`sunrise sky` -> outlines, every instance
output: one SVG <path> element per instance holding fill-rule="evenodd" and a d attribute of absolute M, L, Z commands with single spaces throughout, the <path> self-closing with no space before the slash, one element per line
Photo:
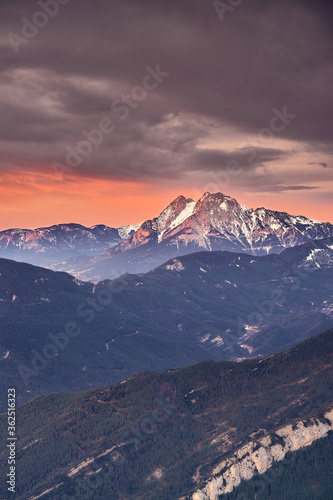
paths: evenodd
<path fill-rule="evenodd" d="M 106 224 L 114 227 L 141 222 L 158 215 L 165 206 L 180 194 L 197 199 L 206 191 L 221 191 L 254 208 L 261 206 L 332 222 L 333 166 L 332 128 L 333 94 L 332 34 L 333 8 L 330 2 L 299 0 L 292 1 L 252 0 L 217 2 L 202 0 L 96 0 L 40 1 L 2 0 L 0 8 L 1 48 L 0 85 L 0 230 L 15 227 L 33 228 L 64 222 L 77 222 L 85 225 Z"/>

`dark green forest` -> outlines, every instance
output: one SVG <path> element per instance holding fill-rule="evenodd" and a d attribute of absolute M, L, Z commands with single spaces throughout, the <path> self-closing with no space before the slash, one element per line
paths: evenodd
<path fill-rule="evenodd" d="M 45 499 L 60 500 L 65 493 L 72 498 L 93 499 L 100 498 L 160 500 L 174 500 L 204 484 L 213 467 L 236 448 L 249 441 L 254 432 L 257 438 L 286 424 L 311 417 L 322 418 L 325 411 L 333 402 L 333 331 L 330 330 L 282 353 L 260 360 L 247 360 L 243 362 L 204 362 L 194 366 L 157 373 L 144 371 L 122 383 L 81 393 L 67 394 L 57 393 L 41 397 L 22 406 L 17 413 L 18 440 L 20 444 L 17 457 L 18 483 L 18 499 L 25 499 L 60 483 Z M 87 459 L 93 460 L 69 478 L 71 469 Z M 0 433 L 5 436 L 6 416 L 0 416 Z M 1 473 L 6 471 L 6 453 L 1 450 Z M 199 484 L 192 479 L 200 466 Z"/>

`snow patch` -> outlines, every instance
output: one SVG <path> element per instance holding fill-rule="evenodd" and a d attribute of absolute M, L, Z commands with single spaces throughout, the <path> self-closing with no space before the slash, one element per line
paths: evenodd
<path fill-rule="evenodd" d="M 169 226 L 167 230 L 168 231 L 170 231 L 178 226 L 184 222 L 187 218 L 193 214 L 194 208 L 196 203 L 197 202 L 193 201 L 188 203 L 184 209 L 177 217 Z"/>
<path fill-rule="evenodd" d="M 216 336 L 213 340 L 212 338 L 211 343 L 214 343 L 216 347 L 222 346 L 224 343 L 224 342 L 223 338 L 220 335 Z"/>
<path fill-rule="evenodd" d="M 241 347 L 244 349 L 248 350 L 249 354 L 250 353 L 251 355 L 254 350 L 254 348 L 246 344 L 240 344 L 240 348 Z"/>
<path fill-rule="evenodd" d="M 33 282 L 36 283 L 44 283 L 49 281 L 49 278 L 40 278 L 38 279 L 37 279 Z"/>
<path fill-rule="evenodd" d="M 312 249 L 310 253 L 306 258 L 305 260 L 308 261 L 314 260 L 315 254 L 319 253 L 324 251 L 324 249 Z"/>

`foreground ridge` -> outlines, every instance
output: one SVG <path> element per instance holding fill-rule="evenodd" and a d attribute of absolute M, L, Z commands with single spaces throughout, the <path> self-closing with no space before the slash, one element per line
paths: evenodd
<path fill-rule="evenodd" d="M 232 457 L 222 461 L 212 472 L 212 476 L 208 481 L 206 486 L 197 491 L 191 496 L 182 497 L 180 500 L 218 500 L 222 494 L 229 493 L 240 484 L 242 480 L 249 480 L 257 474 L 261 475 L 265 472 L 275 463 L 283 460 L 288 452 L 294 452 L 312 444 L 315 441 L 327 436 L 329 431 L 333 431 L 333 408 L 325 413 L 323 419 L 319 420 L 314 418 L 287 425 L 257 441 L 252 441 L 237 450 Z"/>

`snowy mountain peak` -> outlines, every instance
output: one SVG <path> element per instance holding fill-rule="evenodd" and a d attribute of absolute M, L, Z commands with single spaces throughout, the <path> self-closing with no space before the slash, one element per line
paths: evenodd
<path fill-rule="evenodd" d="M 303 243 L 313 239 L 333 236 L 333 226 L 328 223 L 318 223 L 301 216 L 292 216 L 287 213 L 270 210 L 263 207 L 255 209 L 248 208 L 240 204 L 233 198 L 220 192 L 216 193 L 205 192 L 203 196 L 196 202 L 183 196 L 179 196 L 164 209 L 159 216 L 144 223 L 135 234 L 116 247 L 115 252 L 117 253 L 150 243 L 156 242 L 159 246 L 163 244 L 169 248 L 176 247 L 178 253 L 199 250 L 225 250 L 247 252 L 255 254 L 276 253 L 285 248 Z M 113 253 L 112 248 L 109 253 Z"/>
<path fill-rule="evenodd" d="M 189 204 L 194 203 L 192 199 L 187 199 L 181 195 L 171 202 L 161 213 L 156 219 L 157 229 L 160 232 L 162 232 L 169 228 L 179 216 L 187 207 Z"/>
<path fill-rule="evenodd" d="M 229 210 L 229 211 L 237 209 L 245 208 L 247 207 L 243 207 L 233 198 L 220 192 L 211 194 L 213 193 L 206 192 L 197 202 L 195 206 L 194 213 L 197 213 L 201 211 L 207 211 L 221 208 L 223 210 Z"/>
<path fill-rule="evenodd" d="M 73 266 L 72 260 L 53 269 L 64 271 L 68 270 L 81 279 L 101 280 L 110 277 L 110 269 L 118 275 L 125 272 L 138 273 L 145 272 L 158 266 L 173 258 L 199 251 L 214 251 L 219 250 L 260 255 L 278 253 L 287 248 L 296 246 L 314 240 L 333 237 L 333 225 L 329 223 L 317 223 L 309 219 L 263 208 L 254 209 L 243 206 L 233 198 L 222 193 L 206 193 L 197 201 L 180 196 L 174 200 L 156 217 L 145 221 L 134 234 L 100 255 Z M 316 251 L 305 263 L 313 265 L 313 255 L 316 257 L 315 266 L 320 265 L 328 259 L 327 253 Z"/>
<path fill-rule="evenodd" d="M 53 269 L 65 270 L 82 277 L 87 269 L 91 269 L 89 276 L 95 280 L 107 278 L 110 268 L 109 259 L 117 273 L 132 272 L 141 272 L 156 267 L 171 258 L 202 250 L 211 251 L 219 250 L 248 253 L 255 255 L 278 253 L 287 248 L 303 244 L 310 241 L 333 237 L 333 225 L 329 223 L 318 223 L 305 217 L 267 209 L 263 207 L 255 209 L 244 207 L 233 198 L 222 193 L 213 193 L 207 192 L 197 201 L 179 195 L 156 217 L 148 220 L 139 226 L 126 226 L 116 229 L 101 225 L 86 228 L 77 224 L 66 224 L 34 230 L 10 230 L 0 233 L 0 256 L 33 263 L 39 265 L 62 263 Z M 308 259 L 304 261 L 305 266 L 322 266 L 331 259 L 331 248 L 319 249 L 314 248 Z M 106 268 L 105 275 L 99 270 Z"/>
<path fill-rule="evenodd" d="M 219 193 L 221 192 L 211 194 L 210 192 L 205 192 L 204 194 L 197 202 L 198 205 L 204 205 L 216 203 L 222 203 L 224 200 L 225 196 L 223 193 Z"/>
<path fill-rule="evenodd" d="M 169 223 L 171 224 L 166 225 L 164 231 L 169 231 L 177 227 L 181 224 L 189 217 L 194 213 L 196 202 L 190 198 L 186 200 L 186 204 L 182 208 L 182 210 L 178 211 L 178 215 Z"/>

